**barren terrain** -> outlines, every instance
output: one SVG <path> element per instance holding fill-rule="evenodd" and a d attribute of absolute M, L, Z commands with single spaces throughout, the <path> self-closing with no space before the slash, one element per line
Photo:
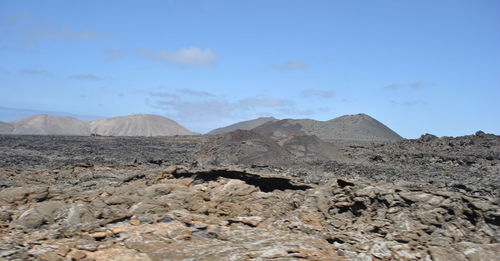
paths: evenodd
<path fill-rule="evenodd" d="M 313 260 L 495 260 L 500 253 L 500 209 L 499 205 L 500 137 L 479 132 L 474 135 L 454 138 L 439 138 L 426 134 L 419 139 L 388 142 L 323 141 L 313 136 L 290 137 L 277 142 L 257 132 L 241 130 L 217 136 L 190 136 L 145 138 L 133 137 L 7 136 L 0 136 L 0 259 L 11 260 Z"/>

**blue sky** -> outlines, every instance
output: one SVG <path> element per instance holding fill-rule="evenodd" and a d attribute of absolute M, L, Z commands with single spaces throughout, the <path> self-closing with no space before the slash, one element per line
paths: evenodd
<path fill-rule="evenodd" d="M 45 111 L 81 115 L 85 119 L 141 113 L 159 114 L 170 118 L 195 131 L 203 132 L 239 121 L 264 116 L 326 120 L 347 114 L 367 113 L 405 137 L 415 138 L 426 132 L 445 137 L 471 134 L 478 130 L 500 134 L 500 0 L 385 1 L 167 1 L 23 1 L 0 0 L 0 106 L 4 112 L 14 108 L 23 111 Z M 0 113 L 0 120 L 10 121 L 15 113 Z"/>

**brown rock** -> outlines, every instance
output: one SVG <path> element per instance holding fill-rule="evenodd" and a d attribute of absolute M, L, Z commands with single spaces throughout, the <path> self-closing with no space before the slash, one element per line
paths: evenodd
<path fill-rule="evenodd" d="M 456 251 L 450 248 L 447 248 L 432 246 L 428 248 L 430 249 L 429 250 L 433 260 L 436 261 L 448 261 L 452 260 L 457 261 L 467 261 L 467 260 L 463 255 Z"/>

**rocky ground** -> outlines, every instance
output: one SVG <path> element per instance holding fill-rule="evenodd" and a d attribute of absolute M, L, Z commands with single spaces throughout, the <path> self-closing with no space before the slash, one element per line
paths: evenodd
<path fill-rule="evenodd" d="M 442 138 L 426 135 L 419 139 L 385 143 L 333 141 L 327 142 L 308 137 L 275 142 L 257 133 L 238 131 L 230 134 L 212 137 L 196 136 L 189 137 L 149 138 L 27 136 L 0 136 L 0 260 L 354 260 L 496 260 L 500 253 L 499 233 L 500 215 L 498 183 L 500 163 L 500 137 L 484 133 L 456 138 Z"/>

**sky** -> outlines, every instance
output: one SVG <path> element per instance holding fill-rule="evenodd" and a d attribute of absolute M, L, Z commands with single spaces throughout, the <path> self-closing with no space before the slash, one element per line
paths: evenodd
<path fill-rule="evenodd" d="M 283 0 L 221 1 L 217 0 L 141 1 L 62 1 L 0 0 L 0 121 L 11 121 L 30 112 L 50 112 L 75 115 L 85 120 L 141 113 L 159 114 L 176 121 L 191 130 L 201 133 L 236 122 L 264 116 L 326 120 L 348 114 L 367 113 L 406 138 L 417 138 L 425 132 L 440 136 L 458 136 L 472 134 L 478 130 L 500 135 L 500 0 L 399 0 L 305 1 Z"/>

